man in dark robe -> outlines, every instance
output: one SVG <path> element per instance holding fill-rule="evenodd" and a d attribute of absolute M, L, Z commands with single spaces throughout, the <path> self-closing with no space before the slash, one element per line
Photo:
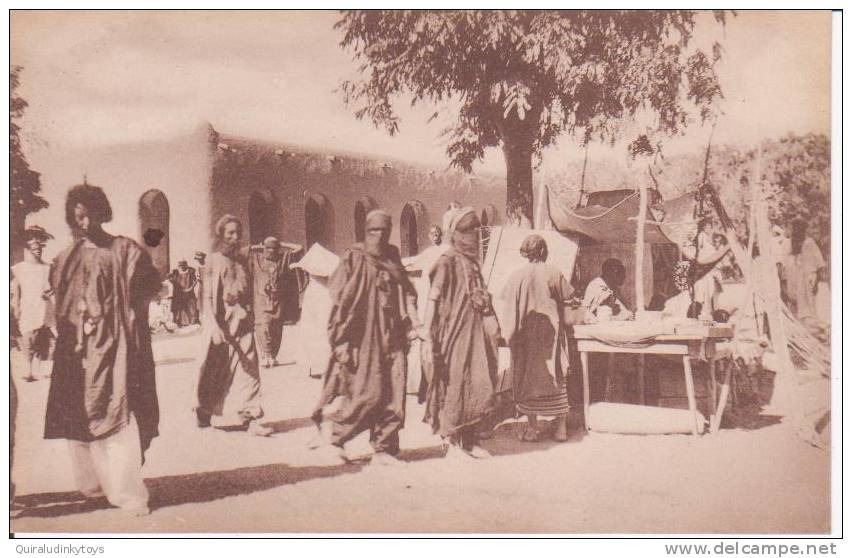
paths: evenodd
<path fill-rule="evenodd" d="M 196 324 L 199 322 L 199 318 L 196 295 L 195 293 L 197 278 L 195 270 L 188 266 L 187 260 L 182 260 L 178 262 L 178 268 L 173 271 L 170 278 L 173 286 L 172 310 L 174 322 L 180 327 Z"/>
<path fill-rule="evenodd" d="M 58 256 L 51 271 L 51 285 L 55 293 L 55 318 L 58 335 L 45 422 L 45 439 L 68 438 L 75 475 L 81 492 L 88 497 L 106 496 L 112 504 L 136 514 L 148 514 L 148 493 L 141 476 L 142 456 L 158 433 L 159 412 L 155 381 L 155 372 L 148 321 L 148 304 L 160 288 L 160 278 L 147 252 L 131 239 L 106 233 L 100 225 L 111 220 L 112 213 L 108 200 L 101 189 L 84 183 L 70 189 L 66 203 L 66 221 L 77 234 L 75 241 Z"/>
<path fill-rule="evenodd" d="M 372 459 L 373 464 L 392 465 L 398 463 L 399 433 L 405 419 L 406 357 L 409 341 L 414 338 L 419 327 L 416 308 L 416 294 L 404 270 L 397 247 L 388 244 L 391 228 L 391 217 L 381 210 L 374 210 L 367 215 L 365 241 L 354 245 L 345 253 L 329 284 L 333 304 L 328 326 L 329 341 L 332 349 L 332 360 L 326 372 L 323 390 L 315 417 L 321 417 L 322 407 L 340 395 L 343 399 L 342 405 L 332 419 L 332 459 L 343 460 L 343 445 L 365 430 L 370 430 L 370 441 L 375 453 Z"/>
<path fill-rule="evenodd" d="M 459 209 L 451 218 L 449 229 L 452 247 L 441 256 L 432 272 L 429 299 L 425 315 L 425 325 L 421 337 L 432 344 L 434 356 L 432 378 L 428 378 L 429 383 L 425 421 L 449 443 L 448 456 L 489 457 L 488 451 L 477 445 L 476 426 L 493 413 L 497 368 L 499 329 L 489 295 L 485 288 L 478 261 L 479 249 L 479 222 L 472 208 Z"/>
<path fill-rule="evenodd" d="M 297 321 L 299 306 L 299 295 L 302 289 L 299 272 L 289 266 L 297 261 L 301 248 L 294 245 L 285 245 L 274 237 L 267 237 L 261 245 L 249 247 L 247 253 L 249 270 L 253 280 L 253 304 L 256 339 L 261 352 L 261 364 L 266 368 L 278 365 L 277 356 L 280 349 L 284 324 Z"/>

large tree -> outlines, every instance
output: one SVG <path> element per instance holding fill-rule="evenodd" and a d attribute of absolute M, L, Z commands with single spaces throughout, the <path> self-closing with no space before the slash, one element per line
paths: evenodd
<path fill-rule="evenodd" d="M 342 82 L 343 97 L 359 119 L 367 118 L 393 135 L 399 131 L 399 119 L 393 107 L 398 98 L 409 98 L 412 105 L 425 102 L 440 106 L 451 100 L 460 106 L 454 125 L 447 130 L 449 141 L 447 152 L 453 165 L 470 172 L 473 163 L 483 157 L 486 147 L 501 146 L 505 157 L 507 176 L 507 215 L 512 222 L 532 219 L 532 173 L 534 160 L 563 133 L 585 142 L 593 140 L 612 142 L 623 138 L 623 124 L 644 113 L 653 121 L 642 140 L 680 133 L 690 119 L 690 106 L 701 120 L 710 116 L 713 101 L 722 95 L 714 67 L 723 49 L 715 42 L 709 52 L 692 47 L 697 11 L 454 11 L 344 10 L 336 26 L 343 31 L 342 47 L 352 50 L 360 65 L 358 78 Z M 725 13 L 713 12 L 716 21 L 724 25 Z"/>
<path fill-rule="evenodd" d="M 11 244 L 13 249 L 13 255 L 21 250 L 21 243 L 26 240 L 25 229 L 26 215 L 48 207 L 48 203 L 39 194 L 41 189 L 40 174 L 31 169 L 22 149 L 19 121 L 28 105 L 26 101 L 19 96 L 17 89 L 19 85 L 20 66 L 12 66 L 10 70 L 10 221 Z"/>

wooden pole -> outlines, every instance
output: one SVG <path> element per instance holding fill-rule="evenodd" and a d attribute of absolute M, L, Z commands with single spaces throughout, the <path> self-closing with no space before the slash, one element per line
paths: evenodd
<path fill-rule="evenodd" d="M 639 212 L 637 220 L 636 246 L 635 255 L 635 291 L 636 311 L 645 311 L 644 274 L 645 236 L 647 209 L 647 189 L 643 184 L 640 188 Z"/>

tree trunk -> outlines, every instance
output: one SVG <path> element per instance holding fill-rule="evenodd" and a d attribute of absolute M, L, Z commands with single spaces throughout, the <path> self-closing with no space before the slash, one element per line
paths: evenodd
<path fill-rule="evenodd" d="M 532 145 L 522 139 L 510 138 L 505 138 L 502 146 L 506 163 L 507 188 L 506 207 L 507 223 L 523 228 L 532 228 L 533 216 L 533 185 L 532 162 Z"/>

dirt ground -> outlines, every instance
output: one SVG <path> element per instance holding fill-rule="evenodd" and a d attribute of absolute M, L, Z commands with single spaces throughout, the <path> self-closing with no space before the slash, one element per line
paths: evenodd
<path fill-rule="evenodd" d="M 774 420 L 759 421 L 752 429 L 723 429 L 717 436 L 634 436 L 575 432 L 567 444 L 518 442 L 519 423 L 510 421 L 498 426 L 496 437 L 483 443 L 495 456 L 491 459 L 458 463 L 445 460 L 440 442 L 421 421 L 423 409 L 410 397 L 401 442 L 405 467 L 393 468 L 362 465 L 327 466 L 305 445 L 315 431 L 308 417 L 321 386 L 293 363 L 262 372 L 266 422 L 277 431 L 271 438 L 259 438 L 240 433 L 196 429 L 191 411 L 197 336 L 169 336 L 154 341 L 161 412 L 160 437 L 154 440 L 143 471 L 151 494 L 152 514 L 133 519 L 101 502 L 85 502 L 75 490 L 64 442 L 41 439 L 49 379 L 27 384 L 16 366 L 19 405 L 13 476 L 18 488 L 12 530 L 17 533 L 207 533 L 311 533 L 323 532 L 428 533 L 784 533 L 788 534 L 827 533 L 830 529 L 830 454 L 802 443 L 785 425 Z M 353 450 L 369 451 L 364 437 L 353 442 Z M 291 342 L 286 331 L 283 357 Z"/>

